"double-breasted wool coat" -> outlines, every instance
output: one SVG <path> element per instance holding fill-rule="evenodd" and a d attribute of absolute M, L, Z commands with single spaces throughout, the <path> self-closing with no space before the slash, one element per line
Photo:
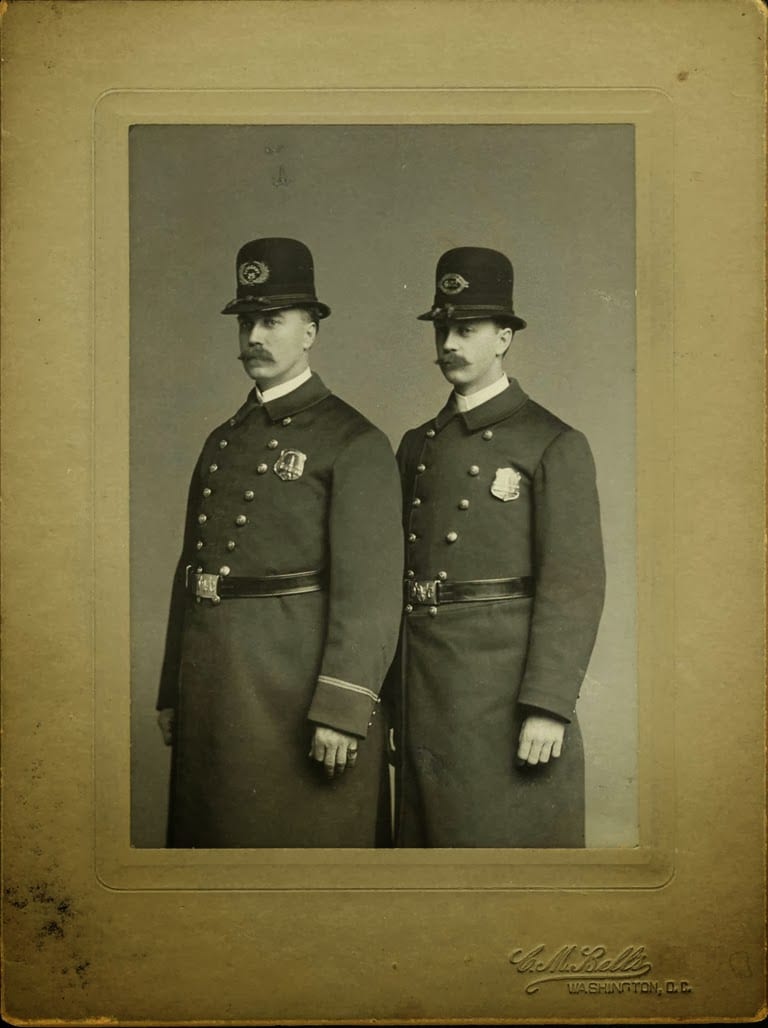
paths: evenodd
<path fill-rule="evenodd" d="M 176 709 L 168 840 L 173 847 L 369 847 L 385 841 L 388 826 L 382 717 L 377 715 L 379 689 L 395 650 L 400 614 L 402 552 L 400 489 L 393 452 L 385 435 L 313 377 L 292 392 L 260 405 L 253 391 L 242 408 L 208 437 L 191 480 L 183 551 L 175 577 L 157 707 Z M 278 576 L 307 572 L 324 572 L 325 589 L 281 596 L 227 597 L 216 603 L 189 595 L 184 579 L 199 572 L 233 578 Z M 315 724 L 325 725 L 362 738 L 357 766 L 328 781 L 320 765 L 307 757 Z"/>
<path fill-rule="evenodd" d="M 452 398 L 436 418 L 405 434 L 397 454 L 403 488 L 407 583 L 449 583 L 513 578 L 530 579 L 530 595 L 468 602 L 407 604 L 393 678 L 400 702 L 396 737 L 398 754 L 397 839 L 400 846 L 473 847 L 576 847 L 584 845 L 584 759 L 575 706 L 593 647 L 603 604 L 604 564 L 594 462 L 585 437 L 529 398 L 513 378 L 501 394 L 462 414 Z M 515 765 L 521 721 L 530 713 L 546 713 L 568 723 L 562 756 L 538 767 Z"/>

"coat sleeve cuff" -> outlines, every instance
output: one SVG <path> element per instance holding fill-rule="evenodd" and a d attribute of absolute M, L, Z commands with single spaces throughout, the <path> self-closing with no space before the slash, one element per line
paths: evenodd
<path fill-rule="evenodd" d="M 307 716 L 310 721 L 328 726 L 344 732 L 365 738 L 377 710 L 379 700 L 377 694 L 366 687 L 326 675 L 319 675 L 312 702 Z"/>
<path fill-rule="evenodd" d="M 552 714 L 568 723 L 572 720 L 575 714 L 575 702 L 558 695 L 544 692 L 533 689 L 527 691 L 523 685 L 518 698 L 518 703 L 522 705 L 536 708 L 542 712 Z"/>

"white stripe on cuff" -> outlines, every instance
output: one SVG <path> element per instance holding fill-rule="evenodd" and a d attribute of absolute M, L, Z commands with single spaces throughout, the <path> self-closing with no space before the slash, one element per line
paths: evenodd
<path fill-rule="evenodd" d="M 368 688 L 341 680 L 327 675 L 318 675 L 318 681 L 344 689 L 362 694 L 367 696 L 374 701 L 378 701 L 378 695 Z"/>

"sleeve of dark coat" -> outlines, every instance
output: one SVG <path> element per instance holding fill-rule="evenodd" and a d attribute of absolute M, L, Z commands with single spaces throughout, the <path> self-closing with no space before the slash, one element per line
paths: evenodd
<path fill-rule="evenodd" d="M 375 428 L 360 433 L 343 448 L 334 463 L 329 513 L 329 594 L 327 635 L 321 669 L 308 716 L 311 721 L 365 738 L 371 714 L 396 647 L 401 611 L 403 546 L 401 526 L 400 485 L 394 458 L 387 438 Z"/>
<path fill-rule="evenodd" d="M 186 604 L 185 587 L 186 572 L 185 555 L 193 550 L 196 524 L 194 517 L 192 498 L 199 496 L 202 488 L 200 484 L 199 470 L 196 466 L 190 484 L 187 500 L 183 546 L 173 579 L 163 661 L 156 709 L 176 708 L 178 693 L 178 681 L 185 608 Z"/>
<path fill-rule="evenodd" d="M 535 594 L 526 667 L 519 695 L 519 702 L 548 711 L 568 720 L 572 717 L 594 644 L 603 605 L 605 577 L 599 506 L 593 458 L 586 439 L 579 431 L 567 430 L 558 435 L 545 450 L 534 476 L 534 512 L 533 539 L 536 574 Z"/>

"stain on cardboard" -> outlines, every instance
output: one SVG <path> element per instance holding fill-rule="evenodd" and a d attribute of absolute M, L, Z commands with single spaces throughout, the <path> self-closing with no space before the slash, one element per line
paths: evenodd
<path fill-rule="evenodd" d="M 65 987 L 83 989 L 87 988 L 90 963 L 81 952 L 76 908 L 72 899 L 48 880 L 41 879 L 30 884 L 8 884 L 4 889 L 6 937 L 14 938 L 16 947 L 22 956 L 25 948 L 30 947 L 50 958 L 53 973 L 57 968 L 61 977 L 66 980 Z"/>

